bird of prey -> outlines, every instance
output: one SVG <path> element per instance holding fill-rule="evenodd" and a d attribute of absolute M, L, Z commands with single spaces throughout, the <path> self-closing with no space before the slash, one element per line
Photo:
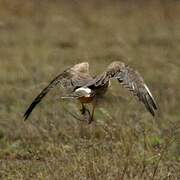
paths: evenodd
<path fill-rule="evenodd" d="M 157 107 L 155 100 L 140 74 L 136 71 L 124 63 L 119 61 L 113 61 L 102 74 L 95 76 L 97 77 L 92 77 L 89 72 L 89 66 L 88 62 L 83 62 L 75 65 L 65 70 L 51 81 L 48 86 L 43 89 L 40 93 L 33 101 L 26 111 L 24 115 L 25 120 L 28 118 L 32 111 L 41 100 L 45 97 L 48 92 L 58 84 L 70 91 L 70 94 L 66 97 L 61 98 L 74 98 L 80 101 L 81 105 L 82 105 L 82 109 L 80 109 L 82 115 L 89 114 L 88 123 L 90 123 L 93 121 L 94 111 L 99 99 L 101 99 L 107 90 L 110 85 L 110 81 L 113 79 L 117 79 L 121 85 L 131 91 L 134 96 L 138 97 L 139 101 L 145 104 L 146 109 L 150 112 L 152 116 L 155 116 L 156 111 Z M 92 103 L 92 113 L 86 107 L 86 103 Z"/>

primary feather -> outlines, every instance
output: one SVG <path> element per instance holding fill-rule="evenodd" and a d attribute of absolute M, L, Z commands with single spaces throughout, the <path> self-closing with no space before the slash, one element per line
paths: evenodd
<path fill-rule="evenodd" d="M 117 79 L 123 87 L 127 88 L 128 90 L 132 92 L 134 96 L 137 96 L 140 101 L 143 102 L 147 110 L 154 116 L 155 114 L 155 110 L 157 110 L 157 106 L 155 101 L 150 91 L 144 81 L 142 77 L 138 72 L 123 63 L 124 62 L 117 61 L 113 62 L 112 62 L 104 72 L 86 85 L 87 87 L 91 87 L 95 86 L 95 88 L 97 88 L 103 86 L 108 83 L 111 79 Z"/>
<path fill-rule="evenodd" d="M 89 65 L 87 62 L 83 62 L 83 63 L 76 64 L 76 65 L 72 67 L 67 69 L 62 73 L 60 74 L 51 81 L 48 86 L 43 89 L 40 93 L 33 101 L 26 111 L 24 115 L 25 120 L 27 119 L 37 104 L 45 97 L 48 92 L 58 84 L 66 88 L 70 88 L 75 89 L 84 85 L 91 80 L 92 80 L 92 78 L 89 74 Z"/>

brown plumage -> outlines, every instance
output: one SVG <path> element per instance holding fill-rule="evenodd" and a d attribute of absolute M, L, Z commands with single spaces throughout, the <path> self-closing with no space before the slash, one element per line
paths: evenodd
<path fill-rule="evenodd" d="M 93 120 L 93 116 L 96 105 L 99 100 L 99 97 L 103 96 L 107 90 L 110 84 L 110 80 L 117 79 L 122 85 L 122 86 L 126 88 L 133 93 L 134 96 L 137 96 L 140 101 L 143 102 L 147 110 L 155 117 L 155 111 L 157 110 L 157 106 L 155 101 L 150 91 L 139 73 L 123 63 L 124 62 L 116 61 L 111 63 L 103 73 L 99 75 L 94 78 L 89 74 L 89 65 L 87 62 L 79 63 L 72 67 L 67 69 L 50 82 L 50 84 L 44 89 L 42 91 L 35 99 L 24 114 L 26 120 L 34 108 L 49 91 L 58 84 L 68 89 L 71 89 L 71 94 L 66 97 L 62 98 L 76 98 L 81 102 L 82 106 L 81 112 L 84 114 L 88 112 L 90 116 L 88 120 L 90 124 Z M 87 103 L 92 103 L 93 107 L 91 116 L 84 104 Z"/>

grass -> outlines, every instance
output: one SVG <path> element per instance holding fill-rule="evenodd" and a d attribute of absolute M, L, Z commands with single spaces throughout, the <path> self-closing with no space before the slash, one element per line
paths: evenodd
<path fill-rule="evenodd" d="M 179 107 L 180 91 L 179 81 L 180 73 L 180 46 L 179 15 L 180 5 L 178 1 L 155 1 L 147 2 L 138 0 L 136 4 L 131 1 L 124 2 L 120 1 L 63 1 L 12 1 L 0 1 L 0 98 L 0 179 L 114 179 L 160 179 L 171 179 L 175 180 L 180 178 L 180 138 L 179 129 L 180 123 L 179 119 L 180 115 Z M 111 61 L 120 59 L 126 57 L 124 61 L 141 73 L 156 98 L 160 109 L 157 117 L 153 119 L 143 106 L 133 98 L 114 81 L 107 100 L 95 111 L 95 122 L 90 125 L 78 121 L 65 111 L 70 108 L 75 113 L 79 108 L 79 103 L 68 101 L 62 102 L 57 99 L 62 91 L 59 87 L 49 94 L 35 110 L 28 121 L 24 122 L 22 117 L 27 107 L 40 90 L 56 75 L 73 64 L 83 61 L 89 61 L 92 74 L 101 73 Z"/>

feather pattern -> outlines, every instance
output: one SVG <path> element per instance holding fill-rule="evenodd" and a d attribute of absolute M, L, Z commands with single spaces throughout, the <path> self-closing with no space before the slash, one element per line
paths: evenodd
<path fill-rule="evenodd" d="M 88 80 L 92 80 L 92 78 L 89 74 L 89 67 L 88 63 L 84 62 L 83 63 L 77 64 L 71 68 L 66 69 L 63 73 L 60 74 L 51 81 L 48 86 L 43 89 L 40 93 L 33 101 L 26 111 L 24 115 L 25 120 L 27 119 L 33 110 L 36 106 L 46 95 L 46 94 L 58 84 L 68 89 L 73 89 L 73 90 L 86 84 L 90 81 Z"/>
<path fill-rule="evenodd" d="M 104 86 L 108 81 L 115 78 L 116 79 L 117 79 L 122 86 L 132 92 L 134 96 L 137 96 L 140 101 L 143 102 L 147 110 L 154 116 L 155 116 L 155 110 L 157 110 L 157 106 L 155 101 L 151 93 L 140 74 L 136 71 L 123 63 L 119 61 L 115 61 L 110 64 L 105 72 L 98 76 L 93 80 L 86 85 L 87 87 L 91 87 L 96 86 L 93 88 L 96 88 L 100 86 Z"/>
<path fill-rule="evenodd" d="M 95 103 L 97 99 L 101 99 L 102 95 L 106 92 L 110 84 L 110 79 L 117 79 L 122 86 L 128 90 L 142 102 L 145 106 L 148 111 L 154 116 L 157 109 L 157 105 L 153 96 L 139 73 L 122 62 L 118 61 L 113 61 L 107 68 L 103 73 L 99 75 L 94 78 L 91 77 L 89 73 L 89 65 L 86 61 L 75 65 L 72 67 L 67 69 L 52 80 L 47 87 L 44 88 L 36 98 L 35 98 L 26 111 L 24 115 L 25 121 L 29 116 L 38 103 L 40 103 L 43 98 L 47 95 L 49 91 L 55 87 L 56 85 L 60 85 L 67 89 L 71 89 L 71 94 L 66 97 L 61 98 L 74 98 L 80 100 L 81 103 L 87 103 L 92 102 L 95 97 Z"/>

